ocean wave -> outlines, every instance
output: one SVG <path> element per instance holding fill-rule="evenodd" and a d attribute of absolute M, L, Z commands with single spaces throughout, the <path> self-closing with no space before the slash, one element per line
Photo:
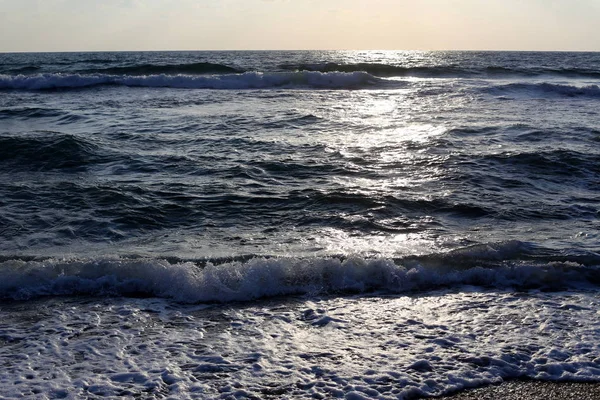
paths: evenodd
<path fill-rule="evenodd" d="M 549 76 L 567 78 L 600 78 L 600 71 L 582 68 L 553 68 L 547 67 L 513 68 L 498 66 L 488 66 L 481 71 L 491 76 L 496 75 L 500 77 L 507 76 L 519 76 L 530 77 Z"/>
<path fill-rule="evenodd" d="M 600 87 L 597 85 L 578 86 L 559 84 L 545 83 L 526 83 L 521 82 L 501 85 L 496 85 L 482 89 L 488 93 L 499 96 L 506 95 L 517 95 L 551 97 L 567 97 L 572 98 L 576 97 L 595 98 L 600 98 Z"/>
<path fill-rule="evenodd" d="M 64 116 L 65 114 L 60 111 L 51 109 L 36 107 L 22 107 L 20 108 L 14 108 L 0 109 L 0 119 L 23 118 L 21 119 L 40 118 L 48 118 Z"/>
<path fill-rule="evenodd" d="M 480 157 L 487 163 L 497 163 L 505 166 L 512 166 L 516 168 L 520 171 L 529 171 L 539 175 L 547 176 L 570 177 L 585 177 L 591 174 L 594 175 L 600 174 L 600 154 L 592 151 L 586 154 L 577 151 L 564 149 L 551 150 L 534 152 L 505 152 L 487 155 Z"/>
<path fill-rule="evenodd" d="M 107 53 L 99 52 L 101 53 L 87 53 L 90 57 L 85 57 L 86 53 L 72 53 L 67 55 L 67 53 L 63 53 L 63 57 L 60 57 L 48 60 L 48 64 L 71 66 L 75 63 L 90 64 L 107 64 L 114 63 L 118 58 L 117 53 Z M 81 58 L 78 58 L 77 59 L 78 55 L 85 56 Z M 99 58 L 92 57 L 94 54 Z M 75 56 L 75 59 L 72 59 L 71 56 Z"/>
<path fill-rule="evenodd" d="M 97 162 L 103 159 L 99 146 L 73 135 L 49 131 L 22 136 L 0 136 L 0 166 L 16 167 L 20 170 L 26 169 L 45 170 L 82 167 L 90 163 Z"/>
<path fill-rule="evenodd" d="M 473 71 L 454 66 L 410 67 L 401 66 L 377 63 L 366 63 L 344 64 L 330 62 L 328 63 L 302 64 L 283 64 L 279 67 L 285 70 L 307 71 L 328 72 L 344 72 L 348 73 L 355 72 L 365 72 L 377 76 L 387 77 L 398 76 L 437 77 L 447 77 L 466 76 L 473 73 Z"/>
<path fill-rule="evenodd" d="M 600 283 L 598 278 L 599 266 L 584 266 L 572 261 L 521 261 L 507 262 L 527 250 L 527 244 L 515 241 L 478 246 L 440 255 L 403 260 L 367 259 L 359 257 L 339 258 L 254 258 L 221 262 L 211 261 L 202 263 L 169 261 L 157 259 L 130 259 L 108 258 L 62 260 L 50 259 L 37 261 L 33 260 L 6 259 L 0 263 L 0 299 L 24 300 L 41 296 L 74 295 L 104 295 L 160 297 L 188 303 L 246 301 L 267 297 L 304 294 L 323 294 L 385 291 L 393 293 L 422 292 L 442 288 L 459 288 L 465 285 L 502 289 L 553 289 L 597 287 Z M 465 260 L 470 260 L 472 266 L 463 264 Z"/>
<path fill-rule="evenodd" d="M 7 72 L 11 74 L 29 74 L 36 73 L 43 68 L 41 66 L 33 65 L 28 65 L 30 66 L 25 66 L 8 70 Z"/>
<path fill-rule="evenodd" d="M 201 63 L 177 64 L 167 64 L 163 65 L 151 64 L 146 64 L 130 66 L 83 70 L 78 72 L 87 74 L 91 73 L 95 73 L 117 75 L 131 75 L 135 76 L 142 75 L 161 75 L 159 74 L 172 75 L 185 74 L 192 75 L 215 74 L 242 73 L 245 71 L 229 66 L 215 63 L 199 62 Z"/>
<path fill-rule="evenodd" d="M 322 63 L 300 64 L 283 64 L 278 67 L 287 70 L 330 72 L 365 72 L 377 76 L 404 76 L 430 78 L 450 78 L 454 77 L 463 78 L 488 78 L 519 77 L 553 76 L 569 78 L 600 78 L 600 71 L 576 68 L 565 68 L 561 69 L 555 68 L 512 68 L 492 65 L 488 66 L 467 67 L 456 65 L 422 66 L 405 66 L 380 63 L 350 63 L 346 64 L 331 62 Z"/>
<path fill-rule="evenodd" d="M 46 74 L 9 76 L 0 74 L 0 90 L 46 90 L 87 88 L 104 85 L 110 85 L 134 87 L 160 87 L 202 89 L 258 89 L 281 88 L 312 88 L 335 89 L 354 89 L 371 87 L 383 81 L 365 72 L 341 73 L 332 72 L 328 73 L 303 71 L 305 72 L 278 72 L 268 73 L 248 72 L 240 74 L 230 74 L 203 76 L 193 75 L 165 75 L 125 76 L 105 74 Z"/>

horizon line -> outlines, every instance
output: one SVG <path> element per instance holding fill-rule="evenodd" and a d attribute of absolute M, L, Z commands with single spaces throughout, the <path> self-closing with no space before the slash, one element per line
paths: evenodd
<path fill-rule="evenodd" d="M 564 53 L 593 53 L 600 52 L 600 50 L 571 50 L 565 49 L 549 50 L 521 49 L 517 50 L 511 49 L 377 49 L 372 49 L 160 49 L 128 50 L 11 50 L 0 50 L 0 54 L 48 53 L 101 53 L 134 52 L 305 52 L 312 52 L 316 51 L 331 52 L 342 52 L 346 51 L 351 52 L 367 51 L 372 52 L 469 52 L 509 52 Z"/>

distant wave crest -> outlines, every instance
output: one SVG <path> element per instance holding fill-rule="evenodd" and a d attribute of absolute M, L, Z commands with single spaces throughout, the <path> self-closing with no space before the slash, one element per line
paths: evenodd
<path fill-rule="evenodd" d="M 160 87 L 202 89 L 230 89 L 311 88 L 352 89 L 373 86 L 381 80 L 365 72 L 354 72 L 350 73 L 336 72 L 328 73 L 303 71 L 305 72 L 279 72 L 267 73 L 249 72 L 238 74 L 208 75 L 145 75 L 141 76 L 101 74 L 46 74 L 10 76 L 6 75 L 0 75 L 0 90 L 41 90 L 85 88 L 103 85 L 112 85 L 136 87 Z"/>
<path fill-rule="evenodd" d="M 301 64 L 284 64 L 279 67 L 285 70 L 309 71 L 328 72 L 365 72 L 375 76 L 388 77 L 398 76 L 437 77 L 444 77 L 467 76 L 471 71 L 452 66 L 411 67 L 400 66 L 377 63 L 365 63 L 345 64 L 333 63 L 329 63 Z"/>
<path fill-rule="evenodd" d="M 236 68 L 220 64 L 203 62 L 198 63 L 180 64 L 169 64 L 165 65 L 147 64 L 129 66 L 105 68 L 80 71 L 82 73 L 98 73 L 120 75 L 148 75 L 171 74 L 175 75 L 180 74 L 200 75 L 207 74 L 241 73 L 245 71 Z"/>
<path fill-rule="evenodd" d="M 496 95 L 513 95 L 536 96 L 584 97 L 593 98 L 600 98 L 600 87 L 597 85 L 577 86 L 561 84 L 544 83 L 522 83 L 520 82 L 493 86 L 483 89 L 488 93 Z"/>
<path fill-rule="evenodd" d="M 592 70 L 573 68 L 565 68 L 561 69 L 537 67 L 527 68 L 511 68 L 499 66 L 493 66 L 467 67 L 456 65 L 407 66 L 395 65 L 380 63 L 344 63 L 324 62 L 322 63 L 300 64 L 283 64 L 279 67 L 285 70 L 331 72 L 353 72 L 362 71 L 377 76 L 399 76 L 431 78 L 492 78 L 517 77 L 556 76 L 570 78 L 600 78 L 600 71 Z"/>

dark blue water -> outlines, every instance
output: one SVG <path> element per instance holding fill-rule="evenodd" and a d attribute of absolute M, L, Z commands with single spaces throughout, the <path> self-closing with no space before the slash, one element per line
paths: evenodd
<path fill-rule="evenodd" d="M 2 54 L 0 89 L 1 252 L 6 256 L 111 253 L 199 259 L 243 255 L 340 255 L 349 254 L 399 256 L 434 253 L 477 244 L 519 241 L 550 254 L 598 256 L 599 153 L 598 106 L 600 99 L 598 53 L 343 52 L 162 52 L 154 53 L 88 53 Z"/>
<path fill-rule="evenodd" d="M 181 313 L 201 320 L 193 331 L 209 334 L 214 324 L 235 329 L 257 317 L 258 298 L 283 296 L 286 325 L 245 332 L 250 338 L 288 329 L 306 332 L 294 320 L 320 327 L 346 327 L 357 348 L 368 345 L 347 296 L 357 293 L 411 294 L 424 304 L 415 308 L 401 331 L 417 333 L 404 341 L 417 347 L 415 359 L 396 353 L 398 365 L 416 365 L 408 377 L 388 376 L 393 387 L 387 391 L 364 378 L 361 382 L 385 398 L 440 393 L 517 376 L 551 379 L 597 380 L 599 375 L 598 318 L 586 304 L 597 304 L 600 257 L 600 53 L 306 51 L 302 52 L 201 52 L 0 54 L 0 298 L 13 301 L 4 316 L 12 321 L 0 330 L 0 343 L 21 342 L 34 327 L 32 310 L 43 309 L 49 324 L 57 307 L 74 307 L 38 346 L 51 349 L 80 324 L 96 324 L 91 316 L 100 313 L 97 336 L 106 335 L 111 324 L 128 324 L 154 337 L 147 328 L 159 324 L 158 336 L 168 330 Z M 437 323 L 455 332 L 455 340 L 474 341 L 458 332 L 473 324 L 481 327 L 500 326 L 513 319 L 513 291 L 529 293 L 517 318 L 530 330 L 514 337 L 530 346 L 524 350 L 515 344 L 479 349 L 475 343 L 437 355 L 449 364 L 477 357 L 476 368 L 466 367 L 459 380 L 439 373 L 425 343 L 413 342 Z M 103 371 L 93 378 L 106 396 L 176 393 L 193 398 L 193 382 L 204 380 L 179 368 L 195 356 L 170 359 L 163 344 L 154 348 L 151 356 L 171 360 L 161 376 L 177 375 L 178 390 L 152 387 L 154 358 L 143 358 L 136 373 L 131 365 L 115 373 L 101 356 L 81 369 Z M 223 354 L 240 351 L 241 342 L 222 342 L 224 335 L 210 343 L 222 350 L 203 359 L 222 382 L 233 379 L 250 386 L 245 367 Z M 559 333 L 564 325 L 575 327 L 582 318 L 591 321 L 590 330 L 570 332 L 582 338 L 577 346 L 558 334 L 554 337 L 565 357 L 537 341 L 537 326 Z M 458 300 L 439 295 L 447 313 L 465 316 L 453 322 L 423 317 L 423 326 L 410 323 L 431 307 L 427 296 L 437 289 L 466 295 Z M 322 356 L 299 352 L 298 370 L 323 365 L 354 356 L 335 346 L 335 334 Z M 170 301 L 189 303 L 244 301 L 251 305 L 207 315 Z M 481 314 L 460 314 L 483 300 L 472 289 L 479 288 L 499 319 L 493 321 Z M 64 392 L 74 397 L 100 395 L 74 378 L 71 370 L 58 381 L 80 389 Z M 309 386 L 299 391 L 282 391 L 296 397 L 337 394 L 307 383 L 304 369 L 298 378 Z M 121 326 L 119 343 L 106 343 L 103 351 L 129 352 L 133 336 Z M 261 364 L 267 381 L 286 364 L 262 353 L 274 365 Z M 232 395 L 234 388 L 221 392 L 212 384 L 199 391 L 209 398 Z M 311 302 L 330 295 L 328 307 L 347 313 L 337 317 Z M 50 397 L 60 395 L 37 374 L 35 387 Z M 169 340 L 188 344 L 194 342 L 191 331 L 183 330 Z M 376 320 L 380 309 L 368 304 L 371 329 L 385 319 Z M 89 344 L 85 340 L 62 361 L 65 366 Z M 348 396 L 351 371 L 335 389 Z M 259 397 L 269 392 L 259 383 L 246 394 Z M 569 290 L 558 300 L 535 292 Z M 12 374 L 25 376 L 32 363 L 24 361 Z M 490 342 L 508 334 L 494 328 L 486 337 Z M 36 392 L 8 389 L 5 394 L 35 396 Z M 486 361 L 491 359 L 509 363 L 497 370 Z M 308 304 L 296 305 L 298 294 L 308 296 Z M 3 357 L 24 349 L 4 347 Z M 264 312 L 276 319 L 279 304 Z M 553 356 L 558 366 L 554 371 L 545 366 Z M 533 323 L 531 309 L 544 310 Z M 405 306 L 393 303 L 395 318 Z M 580 312 L 561 315 L 562 306 Z M 247 351 L 263 345 L 249 341 Z M 402 392 L 408 382 L 419 388 Z M 460 353 L 471 345 L 476 354 Z M 111 304 L 94 304 L 96 296 Z"/>

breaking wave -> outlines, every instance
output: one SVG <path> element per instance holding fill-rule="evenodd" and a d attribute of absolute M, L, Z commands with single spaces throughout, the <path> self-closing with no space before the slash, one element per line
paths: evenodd
<path fill-rule="evenodd" d="M 322 294 L 379 291 L 395 293 L 425 291 L 442 288 L 460 288 L 463 284 L 502 289 L 556 289 L 599 286 L 600 256 L 588 255 L 598 264 L 586 266 L 573 261 L 517 260 L 531 250 L 527 244 L 513 241 L 504 243 L 476 246 L 444 254 L 403 260 L 367 259 L 359 257 L 339 258 L 269 258 L 259 257 L 236 260 L 215 260 L 201 263 L 171 260 L 103 258 L 64 260 L 50 259 L 37 261 L 33 260 L 7 259 L 0 263 L 0 299 L 24 300 L 42 296 L 73 295 L 104 295 L 162 297 L 188 303 L 211 302 L 247 301 L 266 297 L 305 294 Z"/>

